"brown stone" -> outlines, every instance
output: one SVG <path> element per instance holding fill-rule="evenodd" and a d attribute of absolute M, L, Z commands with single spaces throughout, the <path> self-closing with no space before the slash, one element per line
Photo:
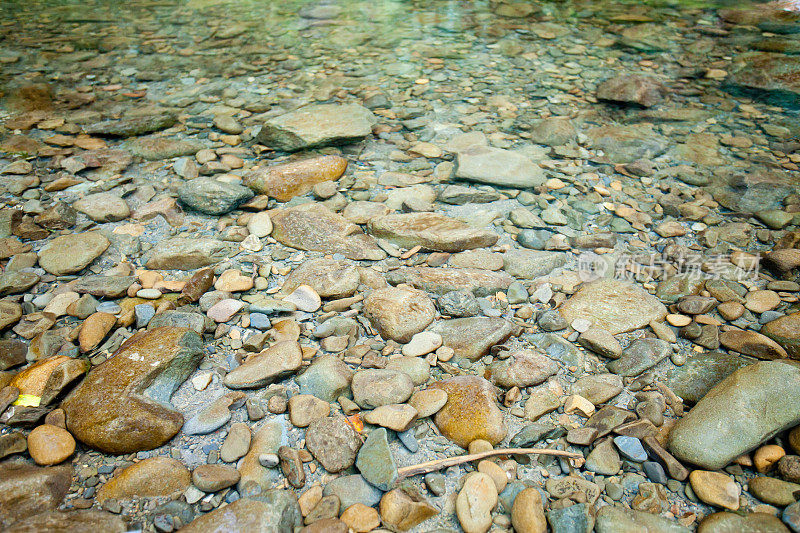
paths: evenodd
<path fill-rule="evenodd" d="M 69 489 L 72 479 L 72 466 L 64 465 L 52 467 L 38 467 L 25 463 L 8 461 L 0 464 L 0 528 L 5 529 L 13 523 L 54 509 L 61 504 Z"/>
<path fill-rule="evenodd" d="M 182 414 L 168 407 L 169 399 L 174 391 L 198 365 L 202 356 L 202 340 L 198 334 L 186 328 L 164 327 L 138 333 L 126 341 L 110 359 L 93 369 L 86 378 L 64 401 L 61 406 L 66 412 L 68 430 L 81 442 L 109 453 L 128 453 L 155 448 L 165 443 L 179 431 L 184 421 Z"/>
<path fill-rule="evenodd" d="M 110 480 L 98 490 L 96 500 L 101 503 L 108 499 L 124 500 L 136 497 L 148 498 L 165 497 L 175 499 L 184 493 L 191 483 L 191 475 L 189 471 L 181 462 L 171 458 L 163 457 L 152 457 L 128 467 Z"/>
<path fill-rule="evenodd" d="M 406 531 L 435 516 L 440 512 L 437 509 L 427 502 L 419 498 L 415 498 L 400 489 L 394 489 L 384 494 L 380 503 L 380 515 L 385 524 L 402 531 Z"/>
<path fill-rule="evenodd" d="M 339 179 L 344 173 L 347 167 L 347 160 L 339 156 L 327 155 L 288 163 L 265 168 L 256 168 L 244 177 L 243 183 L 257 193 L 267 195 L 281 202 L 286 202 L 295 197 L 309 192 L 315 184 Z"/>
<path fill-rule="evenodd" d="M 115 325 L 117 320 L 115 316 L 109 313 L 99 312 L 95 312 L 84 321 L 79 334 L 79 342 L 81 351 L 85 353 L 95 349 L 102 341 Z"/>
<path fill-rule="evenodd" d="M 430 387 L 444 390 L 448 395 L 448 399 L 443 408 L 436 413 L 433 420 L 443 435 L 460 446 L 466 449 L 472 440 L 483 439 L 494 445 L 501 441 L 508 434 L 503 419 L 503 414 L 496 402 L 497 391 L 490 382 L 477 376 L 457 376 L 435 383 Z"/>
<path fill-rule="evenodd" d="M 31 456 L 38 465 L 53 465 L 61 463 L 74 453 L 76 444 L 74 439 L 70 433 L 64 429 L 53 425 L 44 424 L 34 429 L 29 435 L 27 441 L 28 449 Z"/>

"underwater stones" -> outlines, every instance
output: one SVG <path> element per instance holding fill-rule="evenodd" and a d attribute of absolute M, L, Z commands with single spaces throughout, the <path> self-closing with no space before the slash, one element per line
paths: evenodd
<path fill-rule="evenodd" d="M 202 356 L 202 340 L 198 334 L 188 329 L 165 327 L 138 333 L 125 342 L 110 359 L 94 368 L 61 404 L 66 414 L 68 429 L 80 442 L 109 453 L 128 453 L 155 448 L 165 443 L 179 431 L 184 422 L 182 414 L 168 407 L 171 395 L 197 366 Z"/>
<path fill-rule="evenodd" d="M 514 277 L 520 279 L 534 279 L 549 274 L 556 269 L 566 264 L 567 258 L 566 254 L 559 252 L 550 252 L 530 250 L 521 250 L 517 249 L 506 252 L 503 256 L 503 268 L 505 272 Z"/>
<path fill-rule="evenodd" d="M 507 356 L 500 360 L 496 360 L 487 366 L 487 377 L 495 385 L 504 388 L 518 387 L 522 388 L 539 384 L 558 371 L 558 365 L 544 354 L 528 349 L 510 351 Z"/>
<path fill-rule="evenodd" d="M 732 330 L 728 331 L 723 331 L 719 336 L 719 341 L 721 345 L 730 350 L 762 359 L 779 359 L 788 357 L 787 353 L 780 345 L 770 338 L 754 331 L 746 330 Z"/>
<path fill-rule="evenodd" d="M 585 133 L 591 141 L 593 150 L 603 150 L 605 159 L 613 163 L 629 163 L 641 159 L 652 159 L 664 153 L 669 145 L 669 139 L 655 132 L 649 125 L 607 125 L 588 129 Z"/>
<path fill-rule="evenodd" d="M 775 105 L 784 106 L 793 109 L 800 108 L 800 58 L 775 53 L 751 52 L 738 55 L 734 60 L 730 73 L 724 83 L 723 88 L 731 93 L 756 98 Z"/>
<path fill-rule="evenodd" d="M 567 301 L 559 309 L 563 317 L 570 323 L 577 319 L 582 318 L 589 320 L 596 326 L 606 330 L 613 335 L 645 327 L 649 322 L 662 320 L 667 314 L 667 308 L 657 299 L 638 286 L 624 281 L 609 279 L 603 279 L 584 285 Z"/>
<path fill-rule="evenodd" d="M 88 134 L 104 137 L 118 137 L 122 138 L 139 136 L 165 129 L 174 125 L 177 121 L 177 117 L 173 114 L 165 112 L 161 114 L 102 121 L 90 124 L 84 127 L 84 131 Z"/>
<path fill-rule="evenodd" d="M 235 209 L 241 204 L 253 197 L 253 192 L 247 187 L 210 178 L 198 178 L 185 183 L 178 188 L 178 196 L 181 202 L 190 208 L 205 214 L 216 216 L 225 214 Z"/>
<path fill-rule="evenodd" d="M 517 326 L 502 318 L 488 317 L 467 317 L 448 320 L 442 320 L 435 323 L 429 330 L 439 334 L 443 340 L 443 346 L 453 349 L 457 357 L 464 357 L 473 361 L 488 353 L 492 346 L 502 343 L 517 332 Z"/>
<path fill-rule="evenodd" d="M 490 382 L 477 376 L 457 376 L 433 384 L 430 388 L 443 390 L 448 394 L 448 399 L 443 408 L 434 415 L 434 422 L 443 435 L 461 447 L 466 449 L 472 440 L 483 439 L 494 445 L 501 441 L 507 435 L 507 429 L 503 420 L 503 414 L 498 407 L 496 399 L 496 390 Z"/>
<path fill-rule="evenodd" d="M 39 253 L 39 265 L 49 273 L 59 276 L 78 272 L 90 264 L 106 250 L 110 244 L 109 240 L 101 233 L 96 231 L 74 234 L 62 235 L 49 242 Z"/>
<path fill-rule="evenodd" d="M 0 527 L 7 528 L 14 522 L 54 509 L 59 506 L 68 492 L 72 478 L 72 465 L 65 465 L 50 467 L 38 467 L 24 462 L 5 461 L 0 466 Z"/>
<path fill-rule="evenodd" d="M 75 202 L 72 206 L 76 211 L 86 214 L 91 219 L 96 222 L 112 222 L 122 220 L 130 216 L 130 209 L 124 199 L 112 193 L 103 192 L 88 195 Z"/>
<path fill-rule="evenodd" d="M 669 448 L 676 458 L 710 470 L 720 469 L 737 457 L 755 448 L 779 432 L 800 423 L 800 362 L 776 360 L 760 362 L 735 371 L 709 391 L 675 426 L 670 433 Z"/>
<path fill-rule="evenodd" d="M 231 251 L 231 247 L 228 243 L 214 239 L 202 237 L 198 238 L 174 237 L 160 242 L 147 256 L 145 264 L 148 269 L 157 270 L 163 269 L 168 270 L 174 269 L 179 270 L 191 270 L 215 264 L 225 258 Z"/>
<path fill-rule="evenodd" d="M 291 531 L 302 527 L 302 515 L 296 498 L 290 491 L 271 489 L 252 497 L 241 498 L 228 505 L 216 509 L 197 518 L 181 529 L 185 533 L 206 533 L 212 531 L 221 531 L 259 533 L 273 533 L 279 531 Z"/>
<path fill-rule="evenodd" d="M 225 386 L 234 389 L 250 389 L 263 387 L 295 372 L 302 366 L 302 351 L 300 345 L 293 341 L 283 341 L 275 344 L 260 353 L 248 356 L 244 363 L 227 374 L 224 379 Z"/>
<path fill-rule="evenodd" d="M 293 198 L 307 193 L 318 183 L 338 180 L 344 173 L 348 164 L 347 160 L 339 156 L 328 155 L 266 167 L 258 167 L 244 176 L 243 183 L 257 193 L 267 195 L 281 202 L 287 202 Z"/>
<path fill-rule="evenodd" d="M 364 314 L 378 331 L 383 338 L 392 339 L 401 343 L 408 343 L 414 335 L 429 326 L 435 317 L 435 307 L 432 301 L 424 292 L 409 288 L 392 287 L 373 291 L 364 301 Z"/>
<path fill-rule="evenodd" d="M 514 279 L 506 273 L 474 268 L 444 268 L 422 267 L 405 267 L 390 271 L 386 275 L 386 281 L 393 285 L 407 284 L 430 293 L 443 295 L 455 291 L 467 290 L 476 296 L 489 296 L 506 289 L 513 283 Z"/>
<path fill-rule="evenodd" d="M 380 260 L 386 258 L 386 253 L 378 246 L 373 237 L 363 233 L 359 227 L 319 203 L 309 203 L 269 212 L 274 226 L 271 236 L 286 246 L 303 250 L 316 251 L 333 254 L 340 253 L 351 260 Z"/>
<path fill-rule="evenodd" d="M 480 145 L 473 145 L 457 152 L 456 161 L 455 177 L 462 180 L 516 188 L 531 188 L 541 185 L 545 180 L 544 171 L 530 159 L 521 153 L 503 149 Z"/>
<path fill-rule="evenodd" d="M 597 99 L 623 104 L 636 104 L 643 107 L 651 107 L 661 102 L 667 89 L 654 78 L 650 76 L 633 74 L 623 74 L 609 79 L 599 85 L 597 91 Z"/>
<path fill-rule="evenodd" d="M 769 322 L 765 324 L 761 330 L 761 334 L 765 335 L 778 343 L 787 353 L 792 359 L 800 359 L 800 313 L 793 313 Z"/>
<path fill-rule="evenodd" d="M 291 152 L 311 147 L 352 142 L 372 134 L 372 126 L 378 121 L 371 111 L 358 104 L 319 104 L 304 107 L 268 120 L 263 126 L 257 138 L 258 142 L 277 149 Z"/>
<path fill-rule="evenodd" d="M 292 271 L 285 279 L 281 291 L 288 294 L 301 285 L 309 285 L 321 298 L 332 298 L 337 299 L 352 296 L 355 292 L 360 282 L 360 276 L 356 264 L 350 261 L 322 258 L 307 260 Z"/>
<path fill-rule="evenodd" d="M 368 224 L 369 232 L 376 237 L 388 240 L 394 244 L 408 249 L 418 245 L 426 249 L 452 253 L 471 249 L 488 247 L 497 242 L 499 236 L 493 231 L 473 227 L 463 222 L 438 213 L 421 212 L 392 214 L 371 219 Z"/>
<path fill-rule="evenodd" d="M 170 159 L 176 157 L 193 155 L 203 149 L 203 145 L 196 141 L 164 137 L 141 137 L 125 142 L 124 146 L 132 155 L 140 157 L 146 160 L 155 160 Z"/>

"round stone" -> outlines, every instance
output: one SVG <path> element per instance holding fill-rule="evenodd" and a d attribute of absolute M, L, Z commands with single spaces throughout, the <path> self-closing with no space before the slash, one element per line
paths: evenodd
<path fill-rule="evenodd" d="M 54 425 L 44 424 L 36 428 L 29 434 L 27 443 L 29 452 L 31 456 L 38 465 L 53 465 L 58 464 L 64 461 L 74 453 L 76 445 L 75 441 L 71 434 L 65 429 Z"/>

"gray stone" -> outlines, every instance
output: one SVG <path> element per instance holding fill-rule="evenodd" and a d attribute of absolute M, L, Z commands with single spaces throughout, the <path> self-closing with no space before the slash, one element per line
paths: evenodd
<path fill-rule="evenodd" d="M 504 270 L 510 275 L 520 279 L 534 279 L 551 273 L 558 268 L 566 264 L 567 257 L 566 254 L 559 252 L 550 252 L 527 250 L 512 250 L 503 254 Z"/>
<path fill-rule="evenodd" d="M 517 152 L 486 146 L 474 145 L 457 153 L 455 177 L 463 180 L 517 188 L 529 188 L 541 185 L 545 180 L 544 172 L 529 158 Z"/>
<path fill-rule="evenodd" d="M 651 513 L 609 505 L 600 509 L 596 516 L 595 531 L 599 533 L 627 533 L 635 531 L 641 531 L 649 533 L 690 533 L 690 529 L 674 521 Z"/>
<path fill-rule="evenodd" d="M 257 138 L 260 143 L 285 151 L 295 151 L 312 147 L 355 141 L 372 134 L 372 126 L 378 121 L 371 111 L 358 104 L 321 104 L 307 106 L 269 120 L 263 126 Z"/>
<path fill-rule="evenodd" d="M 349 396 L 350 383 L 352 379 L 353 373 L 342 361 L 331 355 L 325 355 L 316 359 L 301 375 L 297 376 L 295 380 L 299 386 L 301 394 L 310 394 L 328 402 L 335 402 L 339 396 Z"/>
<path fill-rule="evenodd" d="M 737 370 L 718 384 L 687 414 L 677 423 L 670 433 L 669 448 L 675 457 L 709 470 L 716 470 L 725 466 L 735 458 L 755 448 L 782 430 L 795 426 L 800 422 L 800 362 L 782 360 L 760 362 Z"/>
<path fill-rule="evenodd" d="M 360 503 L 369 507 L 375 507 L 379 502 L 382 495 L 381 491 L 369 483 L 360 475 L 347 475 L 333 479 L 326 484 L 323 490 L 323 496 L 334 495 L 339 496 L 340 502 L 340 507 L 345 509 L 357 503 Z"/>
<path fill-rule="evenodd" d="M 669 356 L 673 352 L 670 344 L 663 340 L 651 338 L 635 339 L 623 352 L 619 359 L 614 360 L 608 363 L 607 367 L 610 372 L 625 377 L 636 376 L 654 366 Z"/>
<path fill-rule="evenodd" d="M 382 491 L 387 491 L 392 488 L 398 476 L 397 467 L 388 444 L 386 428 L 377 428 L 370 432 L 366 440 L 360 449 L 356 461 L 356 466 L 364 479 Z"/>
<path fill-rule="evenodd" d="M 253 197 L 254 193 L 247 187 L 210 178 L 199 178 L 184 183 L 178 190 L 178 196 L 181 202 L 190 208 L 205 214 L 216 216 L 225 214 L 235 209 L 242 203 Z"/>

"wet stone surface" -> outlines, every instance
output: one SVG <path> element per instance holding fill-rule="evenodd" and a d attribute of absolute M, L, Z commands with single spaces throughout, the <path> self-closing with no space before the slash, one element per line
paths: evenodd
<path fill-rule="evenodd" d="M 535 532 L 554 531 L 800 531 L 800 382 L 799 371 L 800 165 L 799 4 L 715 1 L 425 2 L 190 0 L 71 3 L 0 0 L 0 492 L 0 529 L 14 531 L 397 531 Z M 415 474 L 414 465 L 510 447 L 534 447 L 574 454 L 575 459 L 507 452 Z"/>

